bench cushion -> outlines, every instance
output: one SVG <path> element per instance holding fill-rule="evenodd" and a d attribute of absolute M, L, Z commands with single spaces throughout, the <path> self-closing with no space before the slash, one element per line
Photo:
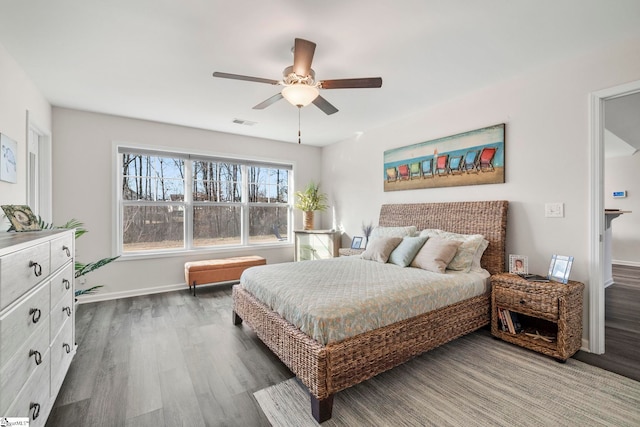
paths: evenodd
<path fill-rule="evenodd" d="M 238 257 L 219 259 L 189 262 L 185 263 L 185 280 L 188 285 L 210 283 L 239 280 L 241 275 L 244 270 L 252 266 L 265 265 L 267 260 L 259 256 L 245 256 Z"/>

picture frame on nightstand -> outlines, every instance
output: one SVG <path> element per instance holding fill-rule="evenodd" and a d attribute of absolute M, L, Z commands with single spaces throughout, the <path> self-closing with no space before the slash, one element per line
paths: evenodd
<path fill-rule="evenodd" d="M 360 249 L 362 245 L 363 239 L 363 237 L 359 236 L 354 236 L 351 243 L 351 249 Z"/>
<path fill-rule="evenodd" d="M 549 269 L 548 277 L 550 280 L 565 284 L 567 284 L 572 265 L 574 258 L 573 256 L 566 256 L 553 254 L 552 257 Z"/>
<path fill-rule="evenodd" d="M 528 257 L 523 255 L 509 254 L 509 273 L 516 274 L 528 274 Z"/>

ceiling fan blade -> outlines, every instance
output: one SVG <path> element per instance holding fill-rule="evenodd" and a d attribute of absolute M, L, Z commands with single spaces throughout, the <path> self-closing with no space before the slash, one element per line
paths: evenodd
<path fill-rule="evenodd" d="M 333 114 L 339 111 L 338 109 L 321 96 L 318 96 L 311 102 L 315 105 L 326 114 L 329 115 Z"/>
<path fill-rule="evenodd" d="M 282 93 L 278 93 L 273 96 L 262 102 L 253 107 L 253 109 L 263 109 L 283 98 Z"/>
<path fill-rule="evenodd" d="M 294 57 L 293 72 L 299 76 L 305 77 L 309 74 L 316 46 L 313 42 L 302 39 L 296 38 L 294 48 Z"/>
<path fill-rule="evenodd" d="M 378 77 L 372 77 L 370 78 L 339 79 L 331 80 L 325 80 L 321 81 L 321 87 L 324 89 L 330 89 L 353 88 L 380 88 L 382 85 L 382 78 Z"/>
<path fill-rule="evenodd" d="M 276 80 L 240 75 L 234 74 L 219 72 L 214 72 L 213 75 L 215 77 L 231 79 L 248 81 L 255 82 L 264 83 L 276 85 L 280 82 Z"/>

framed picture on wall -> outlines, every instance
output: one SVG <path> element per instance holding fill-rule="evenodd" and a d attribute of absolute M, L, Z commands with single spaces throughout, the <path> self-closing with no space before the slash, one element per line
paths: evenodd
<path fill-rule="evenodd" d="M 2 134 L 0 134 L 0 180 L 12 183 L 17 183 L 17 142 Z"/>

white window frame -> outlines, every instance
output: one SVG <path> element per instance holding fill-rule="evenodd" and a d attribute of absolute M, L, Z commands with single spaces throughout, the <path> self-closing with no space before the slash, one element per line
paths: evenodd
<path fill-rule="evenodd" d="M 250 248 L 260 248 L 293 246 L 293 189 L 294 163 L 255 158 L 206 153 L 183 150 L 178 151 L 174 148 L 156 147 L 120 142 L 113 142 L 113 164 L 114 172 L 113 189 L 115 234 L 113 252 L 124 259 L 131 258 L 154 258 L 181 255 L 190 253 L 225 252 L 241 251 Z M 168 202 L 139 201 L 129 202 L 123 199 L 122 188 L 122 152 L 133 152 L 141 154 L 155 155 L 170 158 L 182 158 L 186 161 L 184 173 L 185 179 L 184 201 Z M 184 242 L 184 248 L 175 248 L 169 249 L 129 252 L 123 252 L 123 221 L 124 207 L 128 204 L 158 206 L 165 206 L 175 204 L 184 206 L 185 211 Z M 192 162 L 197 160 L 237 163 L 241 165 L 242 187 L 241 202 L 210 202 L 193 200 L 192 189 L 193 179 Z M 193 237 L 193 208 L 198 205 L 211 206 L 241 206 L 241 244 L 200 247 L 194 246 Z M 288 181 L 288 203 L 248 203 L 248 176 L 247 169 L 251 166 L 285 169 L 289 170 Z M 287 208 L 287 230 L 286 241 L 273 241 L 266 243 L 250 243 L 249 228 L 249 207 L 261 205 L 272 207 L 279 206 Z"/>

